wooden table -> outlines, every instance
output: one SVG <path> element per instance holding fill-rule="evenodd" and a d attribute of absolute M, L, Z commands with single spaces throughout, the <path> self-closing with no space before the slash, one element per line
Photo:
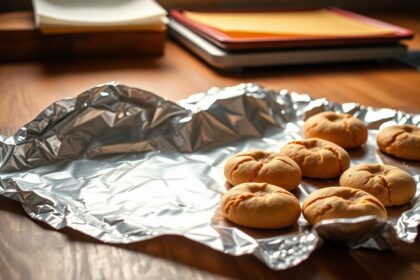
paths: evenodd
<path fill-rule="evenodd" d="M 414 244 L 393 251 L 379 252 L 372 250 L 350 250 L 330 245 L 324 246 L 303 263 L 286 271 L 274 272 L 251 256 L 232 257 L 180 237 L 167 236 L 144 242 L 123 246 L 115 246 L 100 243 L 91 238 L 69 229 L 57 231 L 42 223 L 30 220 L 17 202 L 0 197 L 0 279 L 91 279 L 105 278 L 122 279 L 139 278 L 202 279 L 224 277 L 259 279 L 281 278 L 294 279 L 315 278 L 319 279 L 350 278 L 354 279 L 377 278 L 401 279 L 420 278 L 420 239 Z M 175 101 L 196 92 L 205 91 L 214 86 L 224 87 L 244 82 L 255 82 L 272 89 L 285 88 L 316 97 L 323 97 L 340 102 L 355 102 L 380 107 L 388 107 L 420 113 L 420 73 L 395 63 L 365 63 L 313 66 L 286 67 L 252 70 L 239 73 L 223 73 L 215 71 L 171 41 L 166 43 L 166 54 L 159 58 L 130 58 L 16 63 L 0 64 L 0 133 L 10 135 L 53 101 L 75 95 L 97 84 L 114 80 L 153 92 Z M 390 22 L 411 28 L 420 34 L 420 19 L 415 16 L 379 16 Z M 410 47 L 420 49 L 420 38 L 409 42 Z"/>

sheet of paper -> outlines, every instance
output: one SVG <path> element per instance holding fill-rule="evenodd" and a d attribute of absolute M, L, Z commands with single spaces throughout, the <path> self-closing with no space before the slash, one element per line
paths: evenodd
<path fill-rule="evenodd" d="M 40 26 L 44 25 L 53 26 L 104 26 L 127 25 L 132 25 L 161 23 L 164 24 L 166 20 L 166 11 L 158 4 L 152 0 L 119 0 L 121 1 L 110 0 L 33 0 L 35 10 L 37 25 Z"/>
<path fill-rule="evenodd" d="M 372 23 L 368 23 L 325 9 L 306 11 L 276 12 L 271 12 L 223 13 L 215 13 L 193 12 L 188 11 L 184 12 L 186 17 L 200 23 L 220 30 L 226 32 L 243 32 L 267 34 L 287 35 L 330 36 L 362 36 L 390 34 L 395 32 L 395 28 L 379 26 Z"/>

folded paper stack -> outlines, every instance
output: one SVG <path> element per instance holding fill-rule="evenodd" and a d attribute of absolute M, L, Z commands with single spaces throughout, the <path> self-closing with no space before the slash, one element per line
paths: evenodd
<path fill-rule="evenodd" d="M 166 12 L 159 4 L 152 0 L 116 1 L 102 1 L 94 0 L 84 1 L 39 0 L 33 1 L 36 25 L 40 28 L 43 33 L 91 32 L 125 30 L 165 30 L 167 21 Z"/>

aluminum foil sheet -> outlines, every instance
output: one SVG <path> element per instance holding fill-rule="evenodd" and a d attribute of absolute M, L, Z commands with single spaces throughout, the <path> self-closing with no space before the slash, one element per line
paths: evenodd
<path fill-rule="evenodd" d="M 19 201 L 31 217 L 45 222 L 57 229 L 70 227 L 105 242 L 114 243 L 135 242 L 166 234 L 177 234 L 232 255 L 253 254 L 273 269 L 285 269 L 304 261 L 325 239 L 347 243 L 351 248 L 364 247 L 383 249 L 414 241 L 420 219 L 420 205 L 418 198 L 420 190 L 419 163 L 396 160 L 377 151 L 375 137 L 380 127 L 393 124 L 420 124 L 420 115 L 406 113 L 390 109 L 378 109 L 361 106 L 355 103 L 339 104 L 323 99 L 315 99 L 286 90 L 270 91 L 254 84 L 244 84 L 222 89 L 214 88 L 205 93 L 197 94 L 175 104 L 151 93 L 115 83 L 96 86 L 75 98 L 57 101 L 10 137 L 0 137 L 0 191 L 2 195 Z M 242 150 L 261 149 L 276 151 L 289 140 L 301 138 L 300 131 L 305 119 L 312 115 L 326 110 L 350 113 L 366 122 L 370 129 L 368 142 L 364 147 L 350 151 L 352 165 L 364 162 L 378 162 L 399 166 L 414 176 L 418 189 L 416 196 L 409 205 L 388 209 L 389 217 L 387 221 L 378 220 L 374 217 L 329 220 L 311 228 L 301 216 L 296 227 L 282 230 L 254 230 L 231 224 L 220 215 L 218 208 L 221 194 L 225 191 L 225 180 L 222 168 L 227 157 Z M 294 193 L 302 201 L 311 192 L 323 186 L 337 185 L 337 180 L 305 180 Z"/>

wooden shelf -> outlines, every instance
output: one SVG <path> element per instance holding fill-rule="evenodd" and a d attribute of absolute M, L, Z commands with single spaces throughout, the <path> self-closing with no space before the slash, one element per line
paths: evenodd
<path fill-rule="evenodd" d="M 165 31 L 145 31 L 141 30 L 127 31 L 116 31 L 84 33 L 44 34 L 38 29 L 35 26 L 32 12 L 12 12 L 8 13 L 0 14 L 0 61 L 9 61 L 39 59 L 60 58 L 89 57 L 130 56 L 134 55 L 145 56 L 158 56 L 163 54 L 165 38 Z"/>

